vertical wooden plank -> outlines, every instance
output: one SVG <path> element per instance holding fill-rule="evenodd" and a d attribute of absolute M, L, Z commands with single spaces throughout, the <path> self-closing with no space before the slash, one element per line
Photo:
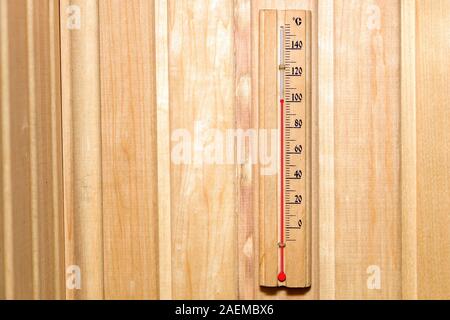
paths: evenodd
<path fill-rule="evenodd" d="M 253 180 L 252 167 L 255 160 L 251 153 L 252 147 L 249 140 L 244 146 L 236 145 L 236 149 L 237 169 L 237 186 L 236 191 L 238 222 L 237 230 L 238 252 L 238 281 L 239 299 L 253 299 L 255 296 L 255 289 L 254 282 L 259 280 L 255 276 L 254 269 L 257 264 L 255 260 L 255 241 L 254 228 L 255 214 L 253 208 Z M 251 80 L 251 0 L 234 0 L 234 17 L 235 31 L 234 36 L 236 63 L 235 75 L 236 105 L 236 128 L 243 130 L 243 132 L 250 133 L 253 128 L 252 118 L 251 91 L 252 93 Z"/>
<path fill-rule="evenodd" d="M 155 41 L 154 19 L 155 15 L 154 1 L 140 0 L 125 1 L 117 0 L 100 1 L 100 22 L 101 80 L 102 107 L 103 175 L 104 239 L 105 243 L 105 299 L 155 299 L 159 297 L 158 266 L 158 190 L 157 153 Z"/>
<path fill-rule="evenodd" d="M 237 298 L 237 253 L 235 203 L 236 169 L 234 165 L 218 164 L 222 155 L 233 156 L 233 149 L 226 150 L 222 143 L 217 142 L 227 129 L 233 128 L 235 124 L 235 108 L 234 35 L 233 0 L 219 1 L 178 1 L 170 0 L 169 5 L 169 47 L 170 117 L 172 133 L 171 200 L 173 298 L 178 299 L 232 299 Z M 217 162 L 210 158 L 215 155 L 219 157 Z M 183 161 L 180 157 L 180 153 L 185 156 Z M 186 148 L 181 147 L 184 142 Z"/>
<path fill-rule="evenodd" d="M 5 300 L 6 298 L 6 255 L 5 220 L 10 215 L 9 206 L 9 202 L 5 201 L 5 195 L 7 190 L 7 186 L 10 182 L 10 180 L 4 180 L 4 175 L 5 171 L 4 164 L 9 162 L 11 160 L 5 158 L 8 154 L 9 149 L 4 150 L 3 148 L 4 140 L 8 140 L 9 130 L 5 130 L 4 125 L 5 115 L 9 113 L 9 82 L 6 80 L 8 77 L 7 69 L 3 66 L 7 66 L 9 62 L 9 58 L 6 50 L 7 46 L 6 44 L 8 39 L 7 34 L 7 8 L 4 2 L 0 0 L 0 131 L 1 135 L 0 140 L 0 184 L 1 188 L 0 193 L 0 256 L 3 260 L 0 264 L 0 299 Z"/>
<path fill-rule="evenodd" d="M 11 103 L 10 92 L 11 88 L 10 71 L 10 54 L 9 50 L 10 46 L 10 38 L 9 34 L 10 24 L 10 14 L 7 0 L 0 1 L 0 19 L 1 76 L 1 119 L 2 147 L 1 151 L 2 171 L 2 205 L 1 209 L 2 217 L 2 254 L 4 261 L 1 266 L 3 282 L 2 289 L 2 297 L 8 299 L 14 299 L 15 295 L 14 288 L 15 284 L 14 271 L 13 216 L 12 185 L 11 162 Z"/>
<path fill-rule="evenodd" d="M 59 2 L 44 0 L 33 1 L 27 0 L 28 18 L 28 49 L 30 98 L 29 103 L 30 129 L 30 154 L 31 168 L 32 224 L 34 279 L 34 299 L 61 299 L 65 297 L 64 288 L 64 256 L 62 178 L 62 149 L 61 116 L 60 65 Z"/>
<path fill-rule="evenodd" d="M 448 108 L 450 101 L 448 93 L 450 80 L 448 72 L 449 66 L 448 53 L 450 49 L 450 31 L 448 27 L 450 20 L 450 2 L 441 0 L 425 1 L 417 0 L 416 21 L 416 96 L 417 100 L 416 113 L 416 129 L 417 147 L 416 151 L 417 215 L 417 290 L 419 299 L 448 299 L 450 295 L 450 242 L 449 238 L 450 230 L 450 198 L 447 193 L 450 188 L 450 140 Z"/>
<path fill-rule="evenodd" d="M 400 108 L 400 1 L 346 1 L 340 0 L 334 2 L 334 12 L 339 14 L 339 19 L 335 17 L 334 89 L 335 115 L 335 178 L 336 298 L 341 299 L 395 299 L 401 296 L 401 242 L 400 187 L 400 130 L 399 126 Z"/>
<path fill-rule="evenodd" d="M 25 0 L 12 2 L 3 0 L 2 5 L 2 21 L 4 25 L 2 46 L 3 50 L 4 69 L 2 82 L 9 82 L 4 88 L 4 105 L 2 102 L 3 134 L 4 182 L 4 205 L 6 293 L 8 299 L 28 299 L 33 298 L 33 270 L 36 266 L 33 262 L 33 247 L 31 209 L 32 198 L 30 189 L 31 179 L 29 103 L 30 97 L 28 59 L 27 5 Z"/>
<path fill-rule="evenodd" d="M 318 113 L 320 130 L 319 131 L 319 152 L 320 156 L 319 161 L 319 218 L 320 222 L 319 237 L 320 256 L 319 269 L 320 279 L 319 284 L 320 299 L 334 299 L 336 295 L 335 280 L 336 282 L 335 251 L 335 175 L 334 124 L 335 111 L 334 104 L 334 0 L 318 0 L 318 44 L 320 48 L 318 52 L 318 81 L 320 84 L 318 88 Z"/>
<path fill-rule="evenodd" d="M 61 87 L 61 54 L 60 31 L 60 3 L 51 2 L 49 6 L 50 49 L 50 77 L 51 97 L 50 102 L 52 125 L 51 124 L 52 154 L 52 162 L 53 174 L 52 178 L 53 210 L 53 244 L 55 257 L 54 262 L 54 273 L 53 278 L 55 282 L 55 299 L 66 299 L 65 286 L 65 269 L 64 207 L 63 172 L 62 126 L 62 110 Z"/>
<path fill-rule="evenodd" d="M 171 238 L 171 211 L 170 146 L 170 122 L 169 95 L 170 91 L 169 84 L 168 19 L 168 4 L 167 0 L 155 0 L 155 14 L 156 66 L 157 121 L 158 165 L 158 199 L 159 267 L 159 277 L 160 299 L 172 299 L 172 254 Z"/>
<path fill-rule="evenodd" d="M 263 9 L 268 9 L 287 10 L 291 9 L 300 10 L 308 10 L 312 11 L 312 34 L 317 35 L 317 0 L 278 0 L 256 0 L 251 2 L 252 62 L 252 107 L 253 113 L 252 120 L 254 128 L 259 128 L 259 118 L 254 114 L 258 111 L 259 99 L 258 95 L 259 69 L 259 11 Z M 319 259 L 318 234 L 318 162 L 319 149 L 315 147 L 312 152 L 312 169 L 314 176 L 312 179 L 312 243 L 314 244 L 312 248 L 312 283 L 319 283 L 318 263 Z M 318 296 L 318 286 L 313 285 L 311 289 L 283 289 L 261 288 L 258 281 L 259 277 L 257 277 L 254 283 L 257 299 L 311 299 Z M 317 136 L 318 128 L 318 114 L 316 110 L 317 102 L 317 37 L 313 35 L 312 43 L 312 146 L 318 146 Z M 255 165 L 253 171 L 253 212 L 260 212 L 259 201 L 260 196 L 259 191 L 261 182 L 259 178 L 259 165 Z M 254 225 L 255 227 L 253 232 L 255 239 L 255 257 L 259 257 L 259 240 L 258 215 L 256 215 Z M 254 274 L 259 275 L 259 266 L 257 264 L 254 269 Z"/>
<path fill-rule="evenodd" d="M 418 299 L 417 282 L 417 166 L 417 147 L 416 132 L 417 128 L 416 107 L 416 1 L 402 0 L 401 5 L 401 97 L 401 175 L 402 201 L 402 293 L 403 299 Z"/>
<path fill-rule="evenodd" d="M 28 75 L 29 97 L 28 101 L 29 123 L 29 147 L 30 152 L 29 156 L 30 164 L 30 198 L 31 230 L 32 244 L 31 242 L 32 258 L 33 286 L 33 298 L 38 299 L 40 289 L 39 274 L 40 270 L 39 261 L 39 229 L 38 225 L 39 221 L 38 210 L 38 193 L 37 146 L 37 114 L 36 97 L 38 93 L 36 90 L 35 58 L 34 35 L 33 29 L 34 21 L 34 2 L 27 0 L 26 3 L 27 43 Z"/>
<path fill-rule="evenodd" d="M 81 289 L 71 285 L 67 289 L 67 298 L 72 299 L 103 299 L 103 233 L 102 210 L 102 181 L 100 93 L 99 38 L 99 9 L 97 0 L 61 0 L 61 51 L 63 142 L 64 188 L 65 246 L 65 262 L 69 272 L 69 280 L 74 279 L 79 267 L 81 272 Z"/>
<path fill-rule="evenodd" d="M 63 277 L 62 218 L 62 169 L 59 62 L 59 16 L 58 3 L 46 0 L 32 1 L 5 1 L 1 1 L 2 29 L 1 49 L 2 55 L 2 176 L 2 269 L 3 285 L 1 295 L 9 299 L 59 299 L 64 297 L 63 290 L 64 281 Z"/>

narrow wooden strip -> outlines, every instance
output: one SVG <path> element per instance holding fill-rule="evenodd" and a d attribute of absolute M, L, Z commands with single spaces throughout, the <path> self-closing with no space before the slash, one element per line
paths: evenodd
<path fill-rule="evenodd" d="M 320 84 L 319 89 L 318 107 L 317 111 L 319 115 L 319 152 L 320 156 L 319 161 L 319 222 L 320 260 L 319 264 L 320 284 L 320 299 L 335 299 L 335 214 L 334 155 L 334 119 L 335 115 L 334 104 L 334 0 L 318 0 L 318 40 L 320 49 L 318 53 L 318 75 Z"/>
<path fill-rule="evenodd" d="M 160 299 L 172 299 L 172 263 L 171 228 L 171 187 L 170 164 L 171 160 L 170 155 L 170 110 L 169 101 L 170 91 L 169 87 L 168 26 L 168 4 L 167 0 L 155 0 L 155 24 L 156 66 L 157 120 L 158 164 L 158 199 L 159 243 L 159 277 Z"/>
<path fill-rule="evenodd" d="M 235 77 L 236 99 L 236 129 L 243 130 L 243 133 L 247 140 L 236 143 L 236 163 L 238 183 L 236 190 L 238 225 L 237 233 L 238 241 L 238 261 L 239 299 L 253 299 L 255 295 L 254 281 L 258 280 L 253 270 L 256 264 L 254 259 L 255 255 L 254 222 L 255 216 L 253 208 L 253 183 L 252 164 L 256 161 L 254 151 L 256 147 L 255 143 L 256 131 L 250 131 L 252 128 L 251 89 L 251 0 L 234 0 L 234 6 L 235 32 L 234 36 L 235 44 L 236 73 Z"/>
<path fill-rule="evenodd" d="M 302 291 L 304 299 L 319 299 L 320 285 L 320 242 L 319 238 L 320 216 L 319 206 L 320 196 L 320 173 L 319 126 L 320 110 L 318 106 L 319 92 L 319 87 L 318 74 L 319 70 L 318 57 L 319 48 L 318 43 L 318 24 L 319 20 L 318 1 L 310 1 L 305 2 L 305 10 L 310 10 L 310 51 L 311 67 L 309 76 L 311 84 L 310 87 L 311 96 L 310 115 L 310 124 L 311 128 L 310 133 L 311 136 L 310 141 L 312 148 L 310 158 L 311 177 L 310 188 L 311 193 L 309 217 L 310 221 L 310 230 L 311 272 L 310 276 L 311 282 L 311 289 Z"/>
<path fill-rule="evenodd" d="M 54 282 L 54 288 L 53 299 L 65 299 L 64 244 L 64 212 L 63 207 L 62 150 L 61 98 L 61 79 L 60 34 L 60 18 L 59 1 L 49 0 L 48 12 L 49 48 L 49 70 L 50 102 L 51 134 L 50 132 L 51 147 L 52 197 L 51 207 L 53 211 L 53 215 L 52 219 L 53 225 L 53 238 L 49 237 L 53 243 L 53 274 L 50 275 Z"/>
<path fill-rule="evenodd" d="M 35 61 L 34 25 L 34 0 L 26 0 L 27 16 L 26 15 L 27 32 L 27 47 L 28 69 L 28 79 L 29 93 L 28 98 L 30 137 L 29 136 L 30 150 L 30 171 L 31 183 L 30 187 L 31 207 L 31 214 L 32 258 L 33 282 L 33 298 L 38 300 L 40 290 L 39 249 L 39 239 L 38 188 L 37 148 L 38 143 L 37 138 L 36 92 Z"/>
<path fill-rule="evenodd" d="M 105 299 L 155 299 L 159 298 L 158 237 L 158 216 L 157 125 L 155 39 L 155 1 L 139 0 L 101 0 L 100 5 L 100 36 L 102 115 L 104 237 L 105 245 Z"/>
<path fill-rule="evenodd" d="M 12 186 L 11 167 L 11 140 L 10 117 L 11 116 L 9 66 L 10 61 L 9 52 L 9 30 L 8 1 L 0 1 L 0 22 L 1 26 L 0 30 L 1 62 L 1 92 L 2 146 L 2 199 L 3 237 L 2 241 L 4 261 L 2 278 L 4 279 L 4 291 L 2 295 L 7 299 L 14 299 L 14 287 L 15 283 L 14 272 L 14 267 L 13 222 Z"/>
<path fill-rule="evenodd" d="M 402 0 L 401 5 L 401 97 L 401 175 L 402 199 L 402 290 L 404 299 L 418 299 L 417 284 L 417 149 L 416 132 L 417 128 L 416 111 L 416 1 Z"/>
<path fill-rule="evenodd" d="M 66 266 L 70 273 L 68 282 L 67 295 L 68 299 L 103 299 L 103 253 L 101 163 L 100 89 L 99 42 L 99 19 L 98 0 L 61 0 L 61 31 L 62 91 L 64 175 L 65 248 Z M 76 281 L 79 266 L 81 273 L 81 288 L 77 288 Z"/>
<path fill-rule="evenodd" d="M 6 280 L 5 277 L 6 257 L 7 259 L 5 244 L 5 227 L 4 225 L 5 221 L 4 186 L 5 188 L 4 179 L 4 170 L 3 165 L 5 161 L 4 156 L 3 143 L 4 135 L 3 126 L 4 112 L 8 102 L 5 98 L 4 91 L 6 86 L 6 82 L 4 75 L 4 69 L 7 64 L 7 59 L 4 59 L 4 54 L 5 52 L 4 47 L 6 47 L 4 33 L 6 30 L 4 28 L 5 15 L 3 13 L 5 7 L 0 4 L 0 76 L 0 131 L 1 135 L 0 140 L 0 184 L 1 188 L 0 191 L 0 257 L 4 257 L 0 265 L 0 299 L 4 300 L 6 299 L 5 284 Z"/>

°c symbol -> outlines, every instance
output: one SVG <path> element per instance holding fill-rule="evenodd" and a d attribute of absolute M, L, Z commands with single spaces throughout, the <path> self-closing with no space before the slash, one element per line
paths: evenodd
<path fill-rule="evenodd" d="M 296 24 L 297 26 L 301 26 L 302 22 L 302 19 L 299 17 L 294 17 L 293 20 Z"/>

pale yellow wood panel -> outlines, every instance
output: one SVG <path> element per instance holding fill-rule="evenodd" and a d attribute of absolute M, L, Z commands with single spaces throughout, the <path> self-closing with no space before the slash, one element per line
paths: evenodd
<path fill-rule="evenodd" d="M 401 5 L 401 100 L 401 184 L 402 192 L 401 196 L 402 210 L 402 299 L 418 299 L 417 284 L 417 190 L 417 153 L 416 128 L 417 124 L 416 115 L 416 1 L 406 0 L 402 0 Z"/>
<path fill-rule="evenodd" d="M 238 281 L 239 299 L 252 299 L 255 295 L 255 290 L 254 281 L 259 281 L 255 276 L 254 269 L 257 264 L 254 253 L 255 239 L 254 229 L 255 217 L 255 213 L 253 209 L 253 183 L 254 181 L 252 172 L 254 160 L 251 153 L 250 138 L 247 141 L 244 145 L 236 145 L 237 172 L 236 203 L 238 215 L 237 225 L 238 257 Z M 253 128 L 252 115 L 252 85 L 251 81 L 252 63 L 251 59 L 252 55 L 251 28 L 251 0 L 234 0 L 235 33 L 234 36 L 236 65 L 235 72 L 236 120 L 236 127 L 249 134 Z"/>
<path fill-rule="evenodd" d="M 236 170 L 234 165 L 219 165 L 221 155 L 233 158 L 234 146 L 227 150 L 218 140 L 229 129 L 235 126 L 235 108 L 234 9 L 232 0 L 220 1 L 173 1 L 169 2 L 169 55 L 170 115 L 172 139 L 171 196 L 172 252 L 172 272 L 173 298 L 178 299 L 203 298 L 207 299 L 236 298 L 238 293 L 237 258 L 236 209 L 235 202 Z M 184 154 L 184 161 L 179 164 L 180 154 Z M 181 144 L 185 142 L 184 153 Z M 219 159 L 211 159 L 215 154 Z M 206 161 L 202 162 L 203 155 Z"/>
<path fill-rule="evenodd" d="M 2 0 L 1 5 L 1 57 L 2 71 L 1 75 L 2 91 L 2 144 L 1 156 L 2 170 L 2 263 L 2 281 L 0 296 L 9 299 L 60 299 L 64 297 L 63 261 L 62 190 L 62 173 L 59 56 L 59 6 L 57 2 L 45 0 L 33 1 L 10 1 Z"/>
<path fill-rule="evenodd" d="M 168 22 L 168 0 L 155 0 L 155 37 L 156 77 L 157 123 L 158 183 L 158 207 L 159 261 L 159 279 L 160 299 L 172 299 L 172 246 L 167 244 L 171 243 L 171 221 L 170 170 L 170 115 L 169 96 L 170 94 L 169 81 Z"/>
<path fill-rule="evenodd" d="M 103 255 L 102 187 L 101 139 L 99 37 L 99 9 L 97 0 L 62 0 L 60 9 L 61 15 L 61 68 L 63 148 L 64 184 L 65 262 L 68 274 L 66 295 L 68 299 L 100 299 L 104 298 L 103 269 L 104 264 Z"/>
<path fill-rule="evenodd" d="M 378 299 L 401 298 L 401 225 L 400 202 L 400 130 L 399 126 L 400 102 L 400 1 L 334 1 L 335 18 L 334 25 L 334 50 L 335 170 L 335 228 L 336 298 L 345 299 Z"/>
<path fill-rule="evenodd" d="M 417 134 L 416 164 L 417 192 L 417 289 L 419 299 L 450 299 L 450 293 L 450 198 L 448 193 L 450 188 L 450 118 L 448 114 L 448 110 L 450 103 L 449 89 L 450 77 L 448 73 L 450 66 L 448 56 L 450 49 L 450 31 L 449 27 L 450 19 L 450 1 L 432 0 L 434 1 L 417 1 L 416 14 L 416 62 Z"/>
<path fill-rule="evenodd" d="M 319 162 L 318 166 L 319 194 L 319 225 L 318 235 L 315 239 L 318 244 L 313 242 L 313 248 L 319 245 L 319 263 L 315 265 L 319 270 L 313 271 L 319 274 L 319 299 L 332 299 L 336 298 L 335 284 L 336 275 L 335 260 L 335 193 L 334 164 L 335 160 L 334 141 L 334 119 L 335 115 L 334 102 L 334 23 L 335 19 L 334 0 L 319 0 L 317 11 L 319 17 L 317 29 L 318 45 L 320 49 L 317 54 L 318 82 L 318 105 L 316 110 L 318 121 L 318 136 Z"/>
<path fill-rule="evenodd" d="M 311 289 L 291 289 L 261 288 L 259 285 L 259 265 L 255 263 L 254 268 L 255 277 L 253 282 L 255 293 L 254 299 L 312 299 L 318 296 L 318 279 L 319 275 L 317 266 L 318 260 L 318 244 L 317 240 L 318 234 L 318 209 L 317 205 L 318 185 L 318 148 L 313 148 L 312 154 L 313 172 L 314 176 L 312 179 L 312 208 L 311 213 L 312 219 L 312 240 L 314 244 L 312 248 L 312 283 L 317 285 L 313 285 Z M 258 92 L 259 74 L 259 11 L 263 9 L 269 9 L 286 10 L 290 9 L 303 10 L 310 10 L 312 13 L 312 33 L 316 35 L 317 29 L 317 1 L 311 0 L 280 1 L 270 0 L 255 0 L 251 4 L 252 72 L 252 108 L 253 112 L 252 119 L 254 128 L 258 128 L 259 119 L 257 118 L 259 102 Z M 260 188 L 259 167 L 255 166 L 253 172 L 253 207 L 247 206 L 241 208 L 240 216 L 251 216 L 250 210 L 253 210 L 254 223 L 253 237 L 255 237 L 253 251 L 247 251 L 239 252 L 240 255 L 247 255 L 252 254 L 255 258 L 259 257 L 259 235 L 258 220 L 259 216 L 255 213 L 259 212 L 259 192 Z M 312 128 L 312 145 L 317 147 L 317 113 L 315 112 L 317 100 L 317 66 L 316 62 L 317 56 L 317 37 L 313 36 L 311 45 L 312 51 L 312 114 L 311 120 Z"/>
<path fill-rule="evenodd" d="M 9 131 L 7 119 L 4 115 L 9 111 L 9 82 L 5 80 L 8 78 L 8 68 L 4 69 L 8 64 L 9 56 L 7 53 L 8 46 L 4 44 L 8 41 L 7 29 L 7 15 L 6 6 L 0 2 L 0 86 L 0 131 L 1 135 L 0 142 L 0 183 L 1 187 L 0 198 L 0 256 L 4 258 L 4 263 L 0 263 L 0 299 L 4 300 L 6 297 L 6 283 L 7 275 L 5 271 L 6 269 L 6 247 L 7 241 L 5 241 L 6 230 L 5 229 L 5 223 L 11 216 L 10 203 L 5 202 L 5 195 L 9 198 L 9 189 L 10 179 L 8 175 L 5 185 L 5 164 L 8 168 L 10 162 L 9 157 L 9 147 L 6 148 L 6 153 L 3 144 L 9 140 Z M 7 124 L 6 128 L 3 124 Z"/>
<path fill-rule="evenodd" d="M 119 0 L 100 1 L 100 37 L 102 112 L 102 143 L 104 250 L 104 287 L 106 299 L 155 299 L 159 297 L 158 267 L 158 233 L 156 127 L 156 96 L 154 12 L 154 1 L 140 0 L 125 1 Z"/>

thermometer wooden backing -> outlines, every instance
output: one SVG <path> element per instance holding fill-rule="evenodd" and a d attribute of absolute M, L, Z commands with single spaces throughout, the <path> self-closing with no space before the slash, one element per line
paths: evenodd
<path fill-rule="evenodd" d="M 269 10 L 261 10 L 260 14 L 259 39 L 259 129 L 265 129 L 266 133 L 276 129 L 277 135 L 278 170 L 276 175 L 270 175 L 260 169 L 259 199 L 260 207 L 260 285 L 267 287 L 305 288 L 311 286 L 311 129 L 311 15 L 310 11 L 294 10 L 285 11 Z M 270 143 L 270 134 L 266 134 L 266 145 L 275 145 Z"/>

